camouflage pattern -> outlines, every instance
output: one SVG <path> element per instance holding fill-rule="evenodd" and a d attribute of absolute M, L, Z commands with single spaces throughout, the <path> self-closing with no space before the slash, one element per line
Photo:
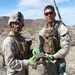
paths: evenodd
<path fill-rule="evenodd" d="M 47 53 L 54 54 L 56 49 L 53 48 L 55 48 L 54 43 L 56 41 L 52 41 L 54 40 L 52 35 L 51 37 L 50 35 L 53 31 L 53 27 L 48 27 L 50 28 L 46 28 L 44 32 L 43 37 L 45 40 L 44 44 L 43 42 L 44 46 L 44 52 Z"/>
<path fill-rule="evenodd" d="M 10 35 L 14 36 L 14 33 L 10 32 L 8 36 L 7 36 L 3 42 L 3 50 L 5 59 L 5 63 L 7 68 L 7 75 L 26 75 L 25 71 L 26 73 L 26 69 L 28 69 L 28 60 L 26 59 L 21 59 L 23 60 L 19 59 L 19 56 L 18 59 L 14 56 L 19 53 L 20 53 L 21 49 L 20 51 L 20 47 L 18 47 L 18 46 L 14 39 L 12 38 L 14 37 L 10 37 Z M 20 36 L 16 37 L 22 40 L 21 42 L 26 40 L 23 38 L 25 37 Z M 23 51 L 22 50 L 22 52 L 23 52 Z"/>
<path fill-rule="evenodd" d="M 20 12 L 16 12 L 12 14 L 11 15 L 9 19 L 8 24 L 9 26 L 11 22 L 18 22 L 22 23 L 23 27 L 24 25 L 24 18 L 22 13 Z"/>
<path fill-rule="evenodd" d="M 52 54 L 52 53 L 50 54 L 50 53 L 47 53 L 45 51 L 43 51 L 44 48 L 43 48 L 44 47 L 44 42 L 45 42 L 44 34 L 46 29 L 47 29 L 47 26 L 48 24 L 39 32 L 39 36 L 41 36 L 43 38 L 43 40 L 40 40 L 40 42 L 42 42 L 42 43 L 40 43 L 40 47 L 39 48 L 40 48 L 40 51 L 45 52 L 46 55 L 53 55 L 54 58 L 55 58 L 55 60 L 53 60 L 47 63 L 46 66 L 44 67 L 45 70 L 44 71 L 45 74 L 47 74 L 47 75 L 63 75 L 63 73 L 65 72 L 65 69 L 66 69 L 66 62 L 65 62 L 65 59 L 64 59 L 65 57 L 68 53 L 69 52 L 69 40 L 70 40 L 69 31 L 68 31 L 68 28 L 62 22 L 58 23 L 56 21 L 55 25 L 54 25 L 54 23 L 53 23 L 53 26 L 55 26 L 58 25 L 57 32 L 58 32 L 58 36 L 59 38 L 57 38 L 57 41 L 60 41 L 58 43 L 60 47 L 60 48 L 58 47 L 58 50 L 56 50 L 56 52 Z M 55 47 L 55 46 L 54 46 Z M 55 48 L 54 49 L 55 49 Z M 42 49 L 42 50 L 41 50 Z"/>
<path fill-rule="evenodd" d="M 17 45 L 20 51 L 19 52 L 15 54 L 15 59 L 20 59 L 21 60 L 25 59 L 29 59 L 30 55 L 29 56 L 30 48 L 29 44 L 27 40 L 24 39 L 26 38 L 20 38 L 16 37 L 13 35 L 8 35 L 13 38 Z M 21 37 L 21 36 L 20 35 L 20 37 Z"/>

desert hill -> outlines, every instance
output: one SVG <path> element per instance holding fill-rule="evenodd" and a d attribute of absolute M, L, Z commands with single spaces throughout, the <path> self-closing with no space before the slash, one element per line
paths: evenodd
<path fill-rule="evenodd" d="M 46 21 L 43 19 L 31 20 L 33 19 L 26 19 L 24 20 L 25 24 L 25 27 L 28 28 L 32 28 L 39 27 L 37 28 L 42 27 L 46 24 Z M 0 17 L 0 27 L 8 27 L 8 21 L 9 17 L 5 16 L 1 16 L 3 17 Z"/>

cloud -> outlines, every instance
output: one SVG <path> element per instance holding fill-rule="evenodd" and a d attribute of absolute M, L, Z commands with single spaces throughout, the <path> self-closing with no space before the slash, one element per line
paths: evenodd
<path fill-rule="evenodd" d="M 54 0 L 19 0 L 18 7 L 19 9 L 18 10 L 22 11 L 24 14 L 29 13 L 29 14 L 25 16 L 29 18 L 35 18 L 33 19 L 39 18 L 43 16 L 43 11 L 45 6 L 50 4 L 53 5 L 54 3 L 53 2 Z M 66 1 L 70 1 L 68 0 L 55 0 L 57 3 L 65 2 Z M 37 15 L 38 15 L 38 16 L 37 17 Z"/>
<path fill-rule="evenodd" d="M 24 14 L 25 19 L 36 19 L 43 18 L 44 14 L 43 16 L 43 11 L 39 10 L 35 9 L 37 10 L 28 10 L 24 11 L 23 9 L 22 13 Z"/>
<path fill-rule="evenodd" d="M 21 7 L 26 7 L 24 8 L 29 7 L 38 7 L 45 6 L 49 4 L 53 4 L 53 2 L 54 0 L 19 0 L 18 6 Z M 70 1 L 68 0 L 55 0 L 57 3 L 65 2 L 66 1 Z"/>
<path fill-rule="evenodd" d="M 52 2 L 52 0 L 46 0 L 48 1 L 40 0 L 19 0 L 19 2 L 18 6 L 22 7 L 26 7 L 24 6 L 29 7 L 37 7 L 42 6 L 50 2 L 51 4 Z"/>
<path fill-rule="evenodd" d="M 21 11 L 24 15 L 25 19 L 37 19 L 44 18 L 44 16 L 43 11 L 45 6 L 50 4 L 54 6 L 53 0 L 18 0 L 18 4 L 16 4 L 16 7 L 10 10 L 10 9 L 4 9 L 0 10 L 0 14 L 1 13 L 0 15 L 5 15 L 6 15 L 6 16 L 11 14 L 13 12 Z M 70 5 L 69 1 L 72 1 L 70 0 L 55 0 L 57 4 L 58 7 L 58 3 L 62 3 L 63 4 L 64 3 L 65 5 L 65 2 L 69 4 L 69 6 L 65 7 L 66 6 L 62 7 L 59 7 L 59 10 L 62 18 L 64 22 L 68 23 L 69 25 L 69 23 L 72 24 L 74 23 L 75 14 L 75 10 L 74 12 L 75 8 L 72 6 L 71 5 L 73 4 Z M 58 19 L 58 14 L 56 18 Z M 5 10 L 6 12 L 3 11 Z M 75 1 L 75 0 L 73 0 L 74 1 Z M 73 2 L 73 3 L 74 3 L 75 2 Z M 69 21 L 68 22 L 68 20 L 69 20 Z"/>
<path fill-rule="evenodd" d="M 23 13 L 26 19 L 29 19 L 27 18 L 32 19 L 44 18 L 43 11 L 43 10 L 45 6 L 50 4 L 53 5 L 54 5 L 53 0 L 19 0 L 18 7 Z M 63 8 L 63 7 L 58 8 L 60 9 L 60 13 L 62 18 L 64 22 L 70 24 L 68 23 L 73 24 L 72 21 L 74 21 L 74 18 L 73 20 L 71 19 L 75 17 L 74 13 L 75 13 L 75 12 L 73 12 L 71 12 L 75 10 L 75 8 L 73 8 L 69 6 L 68 8 L 68 6 L 66 7 Z M 69 0 L 55 0 L 58 6 L 58 3 L 69 2 L 71 1 Z M 58 20 L 58 15 L 56 17 Z M 69 19 L 71 21 L 66 21 Z"/>

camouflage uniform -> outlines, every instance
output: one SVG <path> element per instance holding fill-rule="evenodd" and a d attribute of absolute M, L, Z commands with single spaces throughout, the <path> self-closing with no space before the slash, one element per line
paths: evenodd
<path fill-rule="evenodd" d="M 21 60 L 14 55 L 18 54 L 20 51 L 20 50 L 15 41 L 10 35 L 14 35 L 12 34 L 14 33 L 10 32 L 8 37 L 3 41 L 3 50 L 5 59 L 5 63 L 7 67 L 7 75 L 15 75 L 13 74 L 20 75 L 24 75 L 25 73 L 25 68 L 27 68 L 28 64 L 28 60 L 22 59 L 24 60 Z M 23 40 L 24 41 L 25 41 L 23 37 L 21 37 L 23 36 L 17 37 Z"/>
<path fill-rule="evenodd" d="M 28 75 L 26 74 L 28 67 L 29 64 L 28 63 L 27 55 L 26 50 L 27 52 L 27 46 L 28 46 L 26 41 L 24 37 L 22 36 L 21 36 L 20 32 L 18 36 L 14 36 L 16 35 L 12 32 L 10 32 L 3 42 L 3 50 L 5 61 L 5 63 L 7 71 L 7 75 Z M 14 14 L 9 18 L 8 24 L 10 25 L 12 21 L 13 22 L 21 22 L 24 27 L 24 20 L 23 15 L 19 12 Z"/>
<path fill-rule="evenodd" d="M 54 58 L 55 59 L 50 62 L 48 62 L 44 68 L 45 68 L 45 73 L 48 75 L 63 75 L 63 74 L 65 71 L 66 66 L 65 57 L 68 53 L 69 51 L 69 33 L 67 28 L 63 23 L 59 21 L 55 21 L 52 26 L 54 27 L 49 27 L 48 29 L 47 25 L 48 27 L 48 23 L 39 33 L 40 45 L 39 47 L 40 51 L 45 53 L 47 55 L 53 55 Z"/>

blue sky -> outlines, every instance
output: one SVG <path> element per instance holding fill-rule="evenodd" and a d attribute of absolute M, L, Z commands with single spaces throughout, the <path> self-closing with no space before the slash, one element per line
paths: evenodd
<path fill-rule="evenodd" d="M 44 18 L 44 16 L 43 11 L 45 6 L 48 5 L 53 5 L 55 8 L 53 1 L 54 0 L 1 0 L 0 3 L 0 16 L 10 16 L 11 13 L 15 12 L 20 11 L 24 14 L 24 18 L 27 19 L 35 19 L 33 20 Z M 59 9 L 63 22 L 67 25 L 75 25 L 75 0 L 56 0 L 57 5 Z M 59 19 L 57 14 L 56 18 L 57 19 Z M 57 13 L 57 11 L 55 12 Z"/>

